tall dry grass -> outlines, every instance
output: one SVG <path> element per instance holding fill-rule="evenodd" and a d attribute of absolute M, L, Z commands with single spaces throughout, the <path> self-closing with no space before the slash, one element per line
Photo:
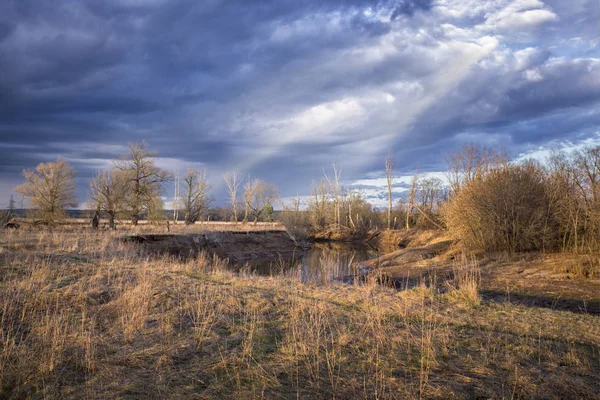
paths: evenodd
<path fill-rule="evenodd" d="M 402 292 L 379 286 L 376 277 L 361 285 L 301 283 L 297 272 L 282 271 L 263 278 L 247 271 L 233 274 L 222 261 L 205 255 L 184 262 L 167 257 L 152 257 L 130 244 L 117 240 L 119 233 L 57 230 L 50 232 L 25 231 L 3 232 L 0 238 L 0 397 L 5 398 L 291 398 L 384 399 L 397 398 L 544 397 L 593 397 L 596 393 L 600 336 L 597 317 L 545 310 L 531 310 L 517 305 L 485 303 L 477 295 L 477 265 L 469 259 L 457 265 L 452 289 L 446 292 L 430 282 Z"/>
<path fill-rule="evenodd" d="M 458 261 L 455 261 L 453 268 L 453 279 L 446 282 L 449 292 L 449 296 L 457 299 L 469 307 L 475 307 L 481 305 L 481 297 L 479 293 L 479 289 L 481 278 L 481 273 L 479 263 L 475 257 L 469 257 L 463 253 Z"/>

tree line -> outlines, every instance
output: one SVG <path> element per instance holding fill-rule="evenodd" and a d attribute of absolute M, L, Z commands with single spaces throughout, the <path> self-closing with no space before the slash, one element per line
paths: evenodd
<path fill-rule="evenodd" d="M 116 217 L 123 217 L 131 221 L 134 226 L 143 218 L 155 221 L 164 219 L 162 195 L 166 184 L 176 180 L 178 188 L 174 202 L 175 209 L 181 210 L 185 224 L 192 224 L 202 219 L 206 215 L 214 197 L 209 193 L 212 187 L 208 180 L 207 170 L 189 168 L 180 183 L 178 176 L 156 166 L 156 153 L 149 151 L 147 143 L 129 143 L 129 153 L 117 160 L 113 161 L 110 169 L 98 173 L 89 183 L 90 190 L 89 199 L 94 208 L 92 227 L 99 228 L 101 214 L 107 215 L 110 229 L 116 229 Z M 31 213 L 38 223 L 52 225 L 65 216 L 65 209 L 78 206 L 74 180 L 76 171 L 64 160 L 59 158 L 58 161 L 41 163 L 33 170 L 24 170 L 25 183 L 15 188 L 15 192 L 30 199 Z M 260 179 L 251 179 L 247 178 L 243 188 L 244 215 L 242 221 L 268 219 L 273 213 L 273 203 L 278 197 L 276 188 Z M 224 176 L 229 189 L 234 211 L 233 221 L 238 221 L 238 193 L 244 180 L 240 174 L 236 172 Z"/>
<path fill-rule="evenodd" d="M 600 146 L 588 147 L 570 153 L 553 152 L 545 164 L 534 160 L 510 161 L 504 152 L 469 144 L 447 157 L 446 183 L 439 178 L 413 175 L 403 197 L 397 200 L 392 197 L 395 182 L 393 157 L 389 154 L 384 158 L 388 200 L 386 210 L 377 210 L 365 200 L 359 192 L 345 189 L 339 185 L 341 170 L 334 166 L 332 173 L 313 183 L 312 195 L 307 204 L 307 211 L 303 212 L 298 198 L 285 207 L 282 220 L 296 235 L 328 229 L 359 231 L 381 228 L 394 229 L 443 229 L 469 249 L 475 251 L 505 251 L 512 252 L 538 250 L 548 251 L 565 250 L 588 252 L 600 251 Z"/>
<path fill-rule="evenodd" d="M 284 204 L 279 218 L 293 234 L 304 235 L 326 230 L 361 232 L 376 229 L 398 229 L 429 228 L 446 229 L 470 249 L 488 251 L 504 250 L 511 251 L 571 249 L 583 251 L 600 249 L 600 146 L 586 148 L 569 153 L 554 152 L 545 163 L 529 160 L 512 163 L 504 153 L 470 144 L 447 157 L 447 184 L 438 178 L 414 174 L 403 198 L 395 199 L 393 195 L 396 182 L 394 159 L 390 153 L 385 156 L 385 174 L 387 186 L 387 206 L 383 211 L 370 204 L 359 191 L 344 188 L 341 184 L 342 169 L 334 164 L 330 172 L 323 171 L 322 179 L 314 182 L 309 199 L 295 198 Z M 176 186 L 174 202 L 176 212 L 180 210 L 187 225 L 205 218 L 213 198 L 206 170 L 189 169 L 182 178 L 157 167 L 154 153 L 143 143 L 129 143 L 129 153 L 114 161 L 110 169 L 100 172 L 90 182 L 90 200 L 94 207 L 93 226 L 97 228 L 102 213 L 108 217 L 110 227 L 114 229 L 116 217 L 124 216 L 135 226 L 141 218 L 164 219 L 161 195 L 167 183 L 174 182 Z M 59 159 L 55 162 L 40 163 L 35 170 L 24 170 L 25 183 L 14 190 L 30 200 L 32 211 L 38 220 L 51 224 L 63 216 L 65 208 L 77 206 L 74 181 L 75 171 L 66 161 Z M 228 191 L 232 222 L 272 220 L 274 204 L 280 200 L 276 186 L 257 178 L 251 179 L 236 171 L 223 175 Z"/>

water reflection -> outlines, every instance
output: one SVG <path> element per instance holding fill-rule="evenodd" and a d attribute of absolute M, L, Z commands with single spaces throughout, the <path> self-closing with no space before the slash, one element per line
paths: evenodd
<path fill-rule="evenodd" d="M 380 256 L 383 252 L 379 249 L 364 243 L 350 243 L 329 242 L 325 243 L 315 243 L 313 247 L 306 251 L 301 256 L 283 257 L 279 256 L 272 259 L 254 260 L 244 266 L 259 275 L 276 275 L 283 274 L 297 278 L 304 282 L 311 282 L 323 284 L 335 282 L 351 282 L 361 273 L 360 262 Z"/>

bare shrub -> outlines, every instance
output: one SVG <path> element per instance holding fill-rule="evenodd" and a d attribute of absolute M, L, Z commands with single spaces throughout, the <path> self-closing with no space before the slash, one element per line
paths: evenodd
<path fill-rule="evenodd" d="M 544 236 L 554 234 L 545 229 L 548 223 L 550 204 L 548 198 L 544 170 L 531 162 L 520 165 L 506 165 L 492 169 L 485 175 L 477 176 L 459 191 L 445 209 L 445 219 L 451 233 L 463 242 L 467 248 L 486 251 L 507 251 L 511 252 L 541 249 L 548 238 Z"/>
<path fill-rule="evenodd" d="M 560 237 L 560 247 L 564 250 L 573 250 L 579 252 L 597 252 L 600 248 L 600 145 L 592 148 L 587 148 L 577 152 L 570 158 L 563 153 L 555 153 L 550 158 L 548 168 L 550 198 L 553 206 L 553 211 Z"/>

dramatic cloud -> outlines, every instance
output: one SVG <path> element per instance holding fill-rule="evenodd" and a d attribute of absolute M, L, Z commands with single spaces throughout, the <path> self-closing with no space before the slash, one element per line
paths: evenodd
<path fill-rule="evenodd" d="M 596 143 L 600 141 L 600 4 L 594 0 L 489 0 L 393 0 L 376 2 L 363 0 L 249 1 L 136 0 L 78 1 L 9 0 L 0 3 L 0 208 L 6 203 L 22 169 L 61 156 L 77 167 L 80 201 L 85 201 L 88 179 L 127 151 L 127 141 L 145 140 L 160 154 L 159 165 L 172 170 L 205 166 L 214 184 L 218 203 L 224 203 L 221 173 L 233 169 L 274 182 L 284 196 L 307 195 L 311 183 L 335 162 L 343 168 L 343 181 L 376 200 L 380 197 L 384 152 L 393 151 L 401 174 L 408 175 L 418 166 L 425 174 L 443 170 L 445 154 L 468 141 L 506 148 L 512 157 L 563 144 Z"/>

